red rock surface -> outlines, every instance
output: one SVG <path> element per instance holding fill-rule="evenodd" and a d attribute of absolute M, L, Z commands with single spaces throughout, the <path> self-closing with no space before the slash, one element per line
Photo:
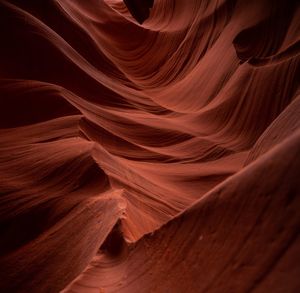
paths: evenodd
<path fill-rule="evenodd" d="M 300 90 L 300 8 L 298 1 L 244 0 L 139 0 L 86 0 L 8 1 L 0 0 L 1 43 L 0 57 L 0 292 L 123 292 L 127 293 L 154 292 L 228 292 L 232 293 L 257 292 L 300 292 Z"/>

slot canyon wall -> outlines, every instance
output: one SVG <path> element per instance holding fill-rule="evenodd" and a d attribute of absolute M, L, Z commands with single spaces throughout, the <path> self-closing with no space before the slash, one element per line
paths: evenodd
<path fill-rule="evenodd" d="M 293 0 L 97 0 L 48 0 L 42 1 L 0 0 L 0 269 L 0 292 L 42 293 L 49 292 L 191 293 L 218 292 L 240 293 L 249 292 L 300 293 L 300 4 Z"/>

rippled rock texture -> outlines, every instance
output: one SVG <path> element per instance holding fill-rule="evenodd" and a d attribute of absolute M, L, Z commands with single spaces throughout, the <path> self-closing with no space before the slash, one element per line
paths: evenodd
<path fill-rule="evenodd" d="M 0 292 L 66 292 L 177 293 L 228 292 L 232 293 L 257 292 L 300 292 L 300 90 L 300 9 L 298 1 L 286 0 L 125 0 L 48 0 L 42 1 L 0 0 L 1 43 L 0 55 Z"/>

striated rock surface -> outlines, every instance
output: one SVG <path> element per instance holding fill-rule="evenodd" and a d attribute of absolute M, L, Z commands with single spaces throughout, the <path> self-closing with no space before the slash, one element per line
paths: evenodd
<path fill-rule="evenodd" d="M 295 293 L 300 291 L 300 41 L 300 6 L 297 0 L 188 0 L 52 0 L 42 1 L 0 0 L 0 267 L 0 292 L 42 293 L 69 292 L 95 293 L 104 292 L 138 293 L 225 292 L 235 293 L 254 292 Z"/>

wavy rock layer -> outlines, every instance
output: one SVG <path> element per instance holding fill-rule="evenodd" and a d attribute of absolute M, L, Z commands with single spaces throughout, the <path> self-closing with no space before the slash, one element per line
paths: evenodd
<path fill-rule="evenodd" d="M 0 292 L 7 292 L 256 292 L 300 292 L 300 251 L 299 180 L 300 158 L 300 8 L 298 1 L 244 0 L 169 0 L 141 1 L 97 0 L 1 1 L 0 6 L 1 42 L 0 51 L 0 265 Z"/>

